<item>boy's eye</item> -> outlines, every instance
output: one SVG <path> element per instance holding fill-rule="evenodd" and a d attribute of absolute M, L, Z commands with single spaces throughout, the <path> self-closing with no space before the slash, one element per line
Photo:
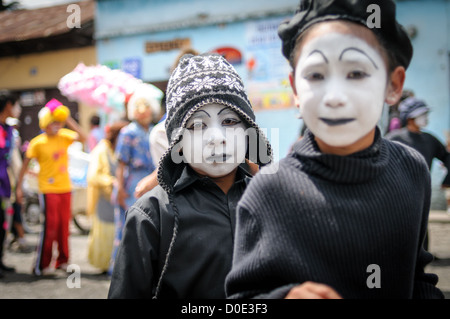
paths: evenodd
<path fill-rule="evenodd" d="M 353 80 L 361 79 L 365 78 L 369 76 L 366 72 L 362 71 L 352 71 L 348 73 L 347 78 L 350 79 L 355 79 Z"/>
<path fill-rule="evenodd" d="M 241 123 L 241 121 L 237 119 L 232 118 L 228 118 L 228 119 L 223 120 L 222 125 L 227 126 L 231 126 L 236 125 L 240 123 Z"/>
<path fill-rule="evenodd" d="M 324 75 L 320 73 L 316 72 L 312 72 L 312 73 L 307 74 L 304 78 L 309 81 L 317 81 L 322 80 L 324 79 Z"/>
<path fill-rule="evenodd" d="M 199 121 L 193 123 L 188 127 L 186 128 L 189 130 L 199 130 L 205 128 L 206 126 L 203 122 Z"/>

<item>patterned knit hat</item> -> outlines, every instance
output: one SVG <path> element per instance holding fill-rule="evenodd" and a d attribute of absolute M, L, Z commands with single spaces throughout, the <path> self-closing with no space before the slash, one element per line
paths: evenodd
<path fill-rule="evenodd" d="M 171 158 L 171 150 L 180 140 L 187 122 L 197 109 L 206 105 L 215 103 L 227 106 L 237 113 L 247 124 L 249 128 L 254 128 L 257 136 L 258 150 L 256 156 L 249 155 L 249 160 L 260 165 L 268 164 L 272 159 L 272 151 L 269 143 L 255 121 L 255 116 L 245 91 L 243 82 L 232 65 L 225 60 L 220 54 L 209 54 L 195 55 L 188 54 L 184 55 L 170 77 L 167 89 L 166 107 L 167 111 L 167 118 L 165 122 L 166 132 L 169 142 L 169 148 L 160 161 L 158 176 L 159 183 L 167 192 L 174 181 L 172 175 L 176 165 Z"/>
<path fill-rule="evenodd" d="M 278 29 L 278 33 L 282 41 L 282 54 L 289 60 L 295 48 L 297 38 L 308 28 L 314 24 L 319 22 L 333 20 L 344 20 L 353 22 L 364 25 L 370 29 L 376 34 L 388 51 L 392 52 L 399 64 L 407 68 L 412 58 L 413 52 L 413 48 L 410 40 L 405 30 L 396 20 L 396 3 L 392 0 L 301 0 L 297 10 L 292 18 L 281 23 Z M 371 18 L 374 8 L 379 8 L 379 25 L 373 26 L 369 24 L 373 22 Z"/>

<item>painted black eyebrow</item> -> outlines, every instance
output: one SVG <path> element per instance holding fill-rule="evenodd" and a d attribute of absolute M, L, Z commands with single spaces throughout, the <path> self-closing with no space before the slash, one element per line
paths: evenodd
<path fill-rule="evenodd" d="M 315 53 L 319 53 L 321 56 L 322 54 L 322 56 L 326 63 L 327 65 L 329 62 L 328 60 L 322 51 L 315 49 L 317 50 L 313 50 L 308 56 L 310 56 Z"/>
<path fill-rule="evenodd" d="M 208 112 L 207 112 L 203 110 L 198 110 L 194 113 L 203 112 L 209 117 L 211 117 Z"/>
<path fill-rule="evenodd" d="M 344 54 L 346 52 L 350 50 L 353 50 L 358 52 L 364 55 L 369 59 L 376 69 L 378 69 L 378 67 L 371 57 L 366 53 L 362 50 L 354 47 L 351 47 L 344 49 L 340 55 L 339 58 L 340 62 L 341 61 Z"/>
<path fill-rule="evenodd" d="M 220 110 L 217 114 L 219 115 L 225 110 L 230 109 L 231 112 L 235 112 L 233 110 L 228 107 L 224 107 L 224 108 Z"/>

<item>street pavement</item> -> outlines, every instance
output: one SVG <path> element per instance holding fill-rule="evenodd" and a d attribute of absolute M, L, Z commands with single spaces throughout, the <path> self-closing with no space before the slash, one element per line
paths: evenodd
<path fill-rule="evenodd" d="M 109 277 L 100 270 L 89 264 L 87 257 L 87 248 L 88 236 L 82 233 L 71 224 L 70 247 L 70 263 L 74 267 L 69 273 L 62 270 L 58 270 L 51 276 L 36 277 L 32 273 L 32 268 L 36 254 L 34 249 L 38 241 L 38 234 L 26 234 L 26 239 L 32 248 L 30 252 L 25 253 L 8 249 L 5 249 L 4 263 L 17 269 L 15 273 L 6 273 L 4 278 L 0 279 L 0 299 L 4 298 L 13 299 L 106 299 L 109 287 L 110 281 Z"/>
<path fill-rule="evenodd" d="M 50 277 L 35 277 L 31 271 L 35 254 L 33 250 L 26 253 L 5 249 L 4 263 L 15 267 L 16 273 L 7 273 L 5 277 L 0 280 L 0 299 L 106 299 L 110 282 L 110 278 L 94 267 L 90 265 L 87 259 L 87 235 L 81 233 L 75 227 L 71 226 L 70 244 L 72 271 L 66 272 L 60 270 Z M 437 274 L 439 278 L 438 287 L 444 292 L 446 299 L 450 299 L 450 215 L 443 211 L 434 211 L 430 214 L 429 233 L 429 251 L 437 258 L 428 266 L 425 271 Z M 38 234 L 27 234 L 26 239 L 33 248 L 38 240 Z"/>

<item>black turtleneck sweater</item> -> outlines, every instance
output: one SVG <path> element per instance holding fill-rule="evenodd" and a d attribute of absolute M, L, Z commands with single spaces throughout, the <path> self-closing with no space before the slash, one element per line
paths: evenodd
<path fill-rule="evenodd" d="M 291 288 L 306 281 L 312 281 L 329 285 L 345 298 L 444 298 L 441 292 L 436 286 L 438 276 L 424 273 L 424 268 L 432 259 L 432 255 L 423 249 L 423 242 L 427 226 L 431 192 L 429 170 L 422 156 L 414 149 L 383 139 L 378 129 L 372 146 L 365 150 L 348 156 L 340 156 L 321 153 L 311 132 L 295 145 L 292 153 L 278 163 L 262 169 L 250 183 L 237 208 L 237 220 L 232 271 L 227 275 L 226 286 L 227 296 L 233 298 L 284 298 Z M 379 282 L 380 288 L 372 287 L 368 282 Z M 377 271 L 370 265 L 378 265 Z"/>

